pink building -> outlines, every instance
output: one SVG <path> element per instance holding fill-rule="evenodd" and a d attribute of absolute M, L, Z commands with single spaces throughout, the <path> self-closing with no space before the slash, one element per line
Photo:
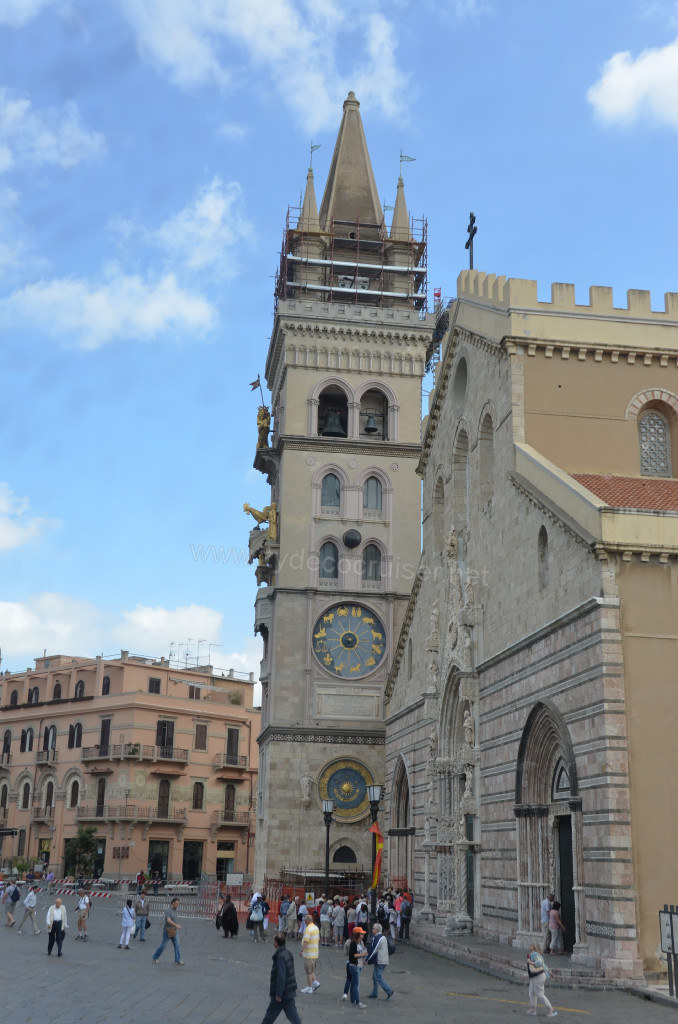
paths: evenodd
<path fill-rule="evenodd" d="M 254 814 L 258 760 L 259 709 L 253 708 L 254 677 L 232 672 L 216 676 L 210 668 L 178 668 L 167 660 L 139 657 L 122 650 L 120 658 L 41 657 L 32 671 L 0 674 L 0 825 L 18 830 L 18 835 L 1 837 L 0 858 L 4 872 L 20 857 L 34 864 L 48 861 L 58 877 L 69 873 L 68 844 L 80 825 L 95 826 L 99 843 L 95 869 L 105 877 L 129 877 L 157 870 L 170 880 L 195 879 L 204 874 L 224 881 L 230 872 L 249 874 L 253 870 Z"/>

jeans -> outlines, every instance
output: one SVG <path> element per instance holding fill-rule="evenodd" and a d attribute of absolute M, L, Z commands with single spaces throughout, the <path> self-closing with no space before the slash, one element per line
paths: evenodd
<path fill-rule="evenodd" d="M 175 954 L 175 963 L 180 961 L 181 957 L 178 936 L 176 935 L 170 939 L 167 933 L 166 927 L 163 927 L 163 932 L 162 941 L 160 945 L 153 954 L 153 959 L 156 960 L 160 957 L 166 946 L 169 940 L 173 943 Z"/>
<path fill-rule="evenodd" d="M 373 985 L 372 996 L 377 998 L 378 992 L 378 985 L 389 995 L 393 994 L 393 989 L 384 980 L 383 975 L 386 965 L 374 964 L 373 967 Z"/>
<path fill-rule="evenodd" d="M 145 933 L 147 917 L 139 915 L 136 919 L 136 928 L 133 937 L 140 936 L 140 941 L 145 941 Z"/>
<path fill-rule="evenodd" d="M 284 1012 L 288 1020 L 294 1024 L 301 1024 L 301 1020 L 297 1011 L 294 997 L 278 1002 L 272 997 L 263 1020 L 261 1024 L 272 1024 L 277 1018 L 281 1012 Z"/>
<path fill-rule="evenodd" d="M 348 964 L 348 969 L 351 976 L 350 997 L 350 1002 L 357 1005 L 360 1001 L 359 991 L 360 977 L 360 970 L 358 966 L 354 964 Z"/>
<path fill-rule="evenodd" d="M 253 941 L 265 941 L 263 926 L 263 921 L 261 922 L 252 922 L 253 927 L 252 930 L 252 935 L 251 937 Z"/>
<path fill-rule="evenodd" d="M 401 915 L 400 938 L 406 940 L 404 941 L 409 941 L 409 936 L 410 918 L 403 918 Z"/>

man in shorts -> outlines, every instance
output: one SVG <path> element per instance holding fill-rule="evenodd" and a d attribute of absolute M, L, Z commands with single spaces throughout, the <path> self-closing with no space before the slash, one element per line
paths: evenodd
<path fill-rule="evenodd" d="M 319 953 L 319 929 L 315 922 L 314 913 L 308 912 L 301 945 L 300 955 L 303 959 L 307 983 L 306 987 L 300 990 L 304 994 L 312 994 L 320 985 L 315 976 L 315 970 Z"/>
<path fill-rule="evenodd" d="M 90 900 L 84 889 L 78 889 L 77 922 L 78 933 L 75 937 L 76 941 L 78 940 L 87 941 L 87 927 L 86 923 L 91 905 Z"/>

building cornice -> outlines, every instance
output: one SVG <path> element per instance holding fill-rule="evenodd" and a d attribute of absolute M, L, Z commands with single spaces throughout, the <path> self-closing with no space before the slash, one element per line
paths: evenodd
<path fill-rule="evenodd" d="M 587 361 L 600 362 L 607 358 L 612 363 L 625 363 L 629 365 L 652 366 L 663 368 L 678 366 L 678 349 L 644 348 L 629 345 L 605 343 L 589 344 L 563 340 L 557 341 L 546 338 L 527 338 L 508 334 L 502 340 L 502 345 L 508 355 L 523 353 L 529 357 L 540 355 L 545 358 L 559 357 L 564 360 L 573 359 L 583 362 Z"/>
<path fill-rule="evenodd" d="M 350 729 L 331 727 L 322 727 L 280 726 L 269 725 L 257 736 L 257 742 L 261 748 L 273 742 L 338 744 L 362 746 L 366 745 L 383 746 L 385 742 L 384 724 L 380 723 L 371 728 L 359 729 Z"/>
<path fill-rule="evenodd" d="M 351 454 L 370 455 L 389 458 L 419 458 L 421 451 L 419 444 L 409 444 L 394 442 L 368 442 L 356 440 L 337 438 L 324 438 L 320 436 L 288 435 L 280 435 L 275 451 L 281 454 L 284 448 L 295 451 L 337 452 Z"/>

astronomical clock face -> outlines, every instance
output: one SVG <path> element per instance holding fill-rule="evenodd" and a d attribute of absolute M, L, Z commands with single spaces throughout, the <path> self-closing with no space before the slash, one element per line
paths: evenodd
<path fill-rule="evenodd" d="M 314 627 L 312 643 L 315 656 L 327 671 L 339 677 L 349 679 L 361 678 L 376 668 L 383 659 L 386 646 L 386 634 L 383 624 L 372 612 L 361 605 L 351 604 L 340 604 L 331 607 L 319 618 Z"/>
<path fill-rule="evenodd" d="M 367 786 L 372 784 L 373 780 L 370 771 L 358 761 L 351 759 L 340 759 L 331 762 L 323 769 L 318 782 L 318 792 L 321 800 L 330 799 L 334 801 L 334 817 L 346 822 L 357 820 L 365 815 L 369 808 Z"/>

